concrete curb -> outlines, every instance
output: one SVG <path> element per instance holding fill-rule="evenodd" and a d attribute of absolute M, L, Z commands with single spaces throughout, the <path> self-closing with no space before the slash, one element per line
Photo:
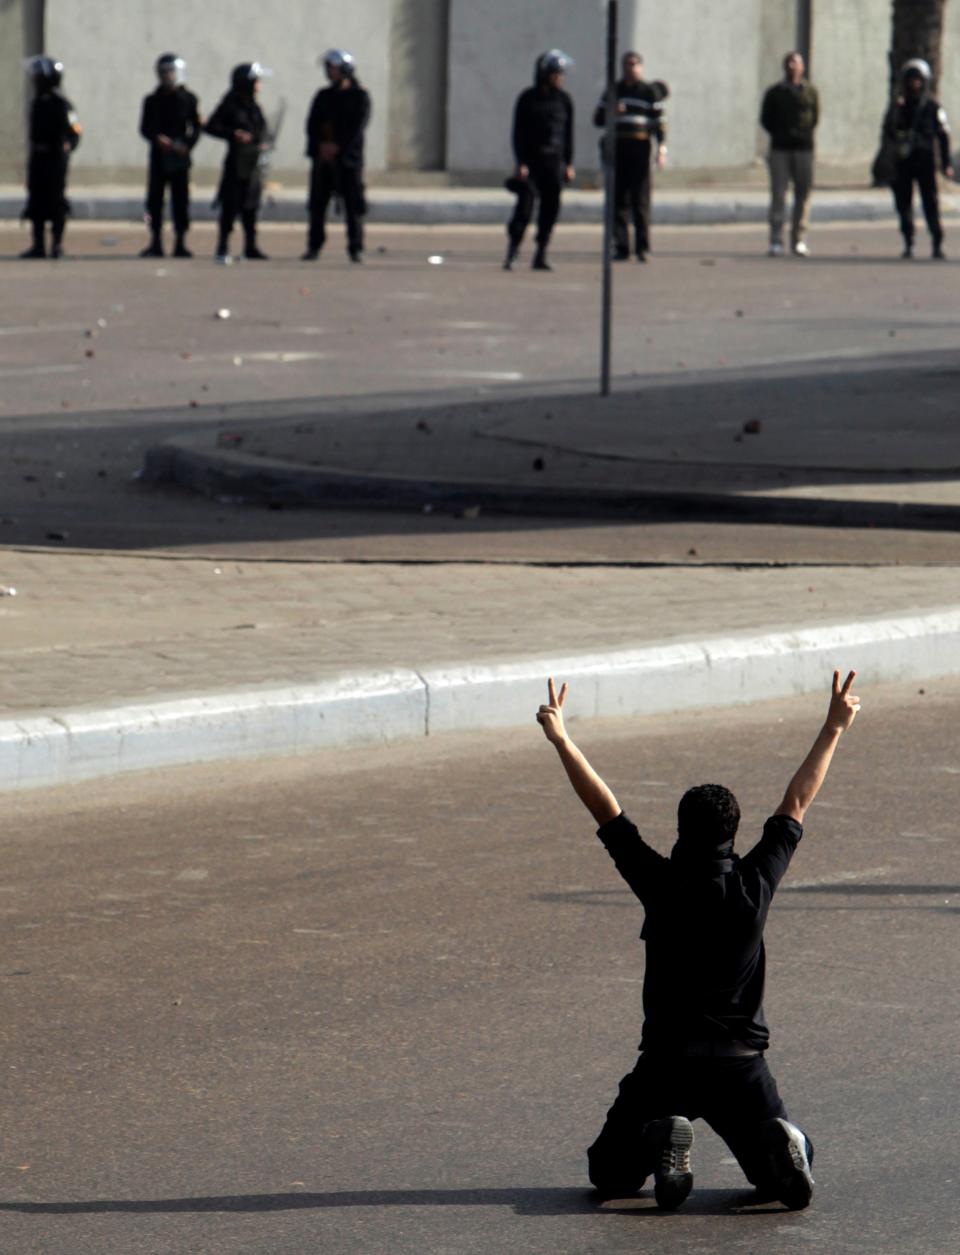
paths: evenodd
<path fill-rule="evenodd" d="M 324 683 L 260 689 L 74 711 L 0 722 L 0 790 L 58 785 L 131 771 L 227 759 L 251 759 L 405 740 L 454 731 L 471 731 L 529 724 L 544 692 L 544 676 L 553 673 L 573 682 L 572 717 L 622 717 L 726 706 L 826 689 L 831 669 L 857 667 L 865 684 L 927 679 L 960 673 L 960 607 L 926 613 L 767 633 L 743 634 L 697 642 L 676 641 L 605 653 L 532 657 L 493 663 L 472 663 L 345 675 Z"/>
<path fill-rule="evenodd" d="M 253 456 L 237 451 L 209 447 L 209 437 L 184 436 L 147 449 L 140 476 L 147 483 L 175 483 L 211 497 L 332 508 L 456 511 L 478 507 L 485 511 L 539 516 L 679 518 L 712 521 L 734 520 L 802 525 L 954 530 L 960 527 L 960 506 L 917 502 L 853 500 L 834 497 L 809 498 L 769 493 L 706 492 L 663 489 L 624 490 L 414 478 L 383 473 L 369 474 Z"/>
<path fill-rule="evenodd" d="M 369 222 L 397 225 L 503 225 L 511 210 L 512 196 L 498 189 L 464 189 L 451 192 L 395 195 L 385 188 L 370 191 Z M 652 219 L 654 225 L 679 225 L 700 226 L 743 223 L 766 224 L 768 213 L 767 193 L 753 191 L 744 193 L 692 196 L 679 192 L 661 192 L 654 200 Z M 101 193 L 79 189 L 69 195 L 74 219 L 142 223 L 144 219 L 143 193 Z M 810 219 L 815 223 L 893 220 L 894 212 L 889 196 L 852 193 L 842 197 L 813 199 Z M 564 195 L 562 222 L 600 224 L 602 220 L 602 198 L 600 192 L 576 191 Z M 306 219 L 306 190 L 301 194 L 285 194 L 266 202 L 262 215 L 264 222 L 304 223 Z M 195 189 L 190 210 L 193 221 L 214 221 L 218 214 L 211 207 L 212 189 Z M 25 197 L 0 194 L 0 220 L 19 220 Z M 941 204 L 942 217 L 953 218 L 958 212 L 945 197 Z"/>

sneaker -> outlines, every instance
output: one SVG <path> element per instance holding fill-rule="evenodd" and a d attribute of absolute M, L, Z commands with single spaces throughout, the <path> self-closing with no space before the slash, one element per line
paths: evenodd
<path fill-rule="evenodd" d="M 363 264 L 363 258 L 361 250 L 350 250 L 348 253 L 349 260 L 354 264 Z"/>
<path fill-rule="evenodd" d="M 551 271 L 552 267 L 547 261 L 545 251 L 538 249 L 534 256 L 531 265 L 531 269 L 542 271 Z"/>
<path fill-rule="evenodd" d="M 804 241 L 800 240 L 795 243 L 792 247 L 792 251 L 794 255 L 802 257 L 807 257 L 811 254 L 808 246 Z"/>
<path fill-rule="evenodd" d="M 768 248 L 767 255 L 771 257 L 779 257 L 784 255 L 784 247 L 782 243 L 772 242 Z"/>
<path fill-rule="evenodd" d="M 762 1138 L 766 1156 L 766 1165 L 776 1197 L 789 1209 L 798 1210 L 806 1208 L 812 1200 L 814 1181 L 811 1171 L 807 1139 L 799 1129 L 782 1118 L 776 1118 L 763 1125 Z"/>
<path fill-rule="evenodd" d="M 690 1121 L 683 1117 L 676 1116 L 652 1122 L 644 1131 L 644 1139 L 653 1138 L 656 1156 L 654 1169 L 655 1195 L 658 1206 L 663 1209 L 670 1210 L 677 1208 L 685 1201 L 692 1187 L 693 1175 L 690 1166 L 690 1152 L 694 1139 L 694 1133 Z"/>

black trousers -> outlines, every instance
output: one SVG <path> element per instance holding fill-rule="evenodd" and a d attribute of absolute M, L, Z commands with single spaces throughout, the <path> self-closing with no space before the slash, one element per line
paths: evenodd
<path fill-rule="evenodd" d="M 629 228 L 631 220 L 634 228 L 636 252 L 640 254 L 650 250 L 651 177 L 650 171 L 651 146 L 649 141 L 637 140 L 618 144 L 615 159 L 615 202 L 614 243 L 616 252 L 624 257 L 630 254 Z"/>
<path fill-rule="evenodd" d="M 560 157 L 539 160 L 529 166 L 530 175 L 517 195 L 516 205 L 507 227 L 508 238 L 515 247 L 519 247 L 533 214 L 535 202 L 539 199 L 539 207 L 536 243 L 541 248 L 546 248 L 559 214 L 565 167 Z"/>
<path fill-rule="evenodd" d="M 912 243 L 915 233 L 913 213 L 913 187 L 915 181 L 919 189 L 923 211 L 934 245 L 939 245 L 943 238 L 943 232 L 939 209 L 935 163 L 932 153 L 914 155 L 898 163 L 895 180 L 892 186 L 896 210 L 899 216 L 901 233 L 907 243 Z"/>
<path fill-rule="evenodd" d="M 363 252 L 363 213 L 364 205 L 362 167 L 346 166 L 333 162 L 323 162 L 316 160 L 312 165 L 308 205 L 309 213 L 308 247 L 319 252 L 326 240 L 326 218 L 331 198 L 338 193 L 340 197 L 346 222 L 348 252 L 352 254 Z"/>
<path fill-rule="evenodd" d="M 752 1185 L 762 1189 L 772 1184 L 766 1179 L 765 1159 L 759 1144 L 759 1127 L 768 1120 L 788 1117 L 775 1083 L 762 1055 L 740 1058 L 658 1056 L 644 1051 L 633 1071 L 620 1081 L 619 1092 L 598 1138 L 588 1150 L 589 1178 L 596 1188 L 612 1197 L 626 1197 L 638 1191 L 655 1167 L 652 1156 L 646 1158 L 642 1142 L 643 1129 L 652 1121 L 674 1115 L 704 1119 L 729 1147 Z"/>
<path fill-rule="evenodd" d="M 240 217 L 247 247 L 255 244 L 260 201 L 261 186 L 258 174 L 249 180 L 239 180 L 231 178 L 223 178 L 220 190 L 220 210 L 219 227 L 221 248 L 225 245 L 233 229 L 237 217 Z"/>
<path fill-rule="evenodd" d="M 69 205 L 66 196 L 68 158 L 60 152 L 31 153 L 27 178 L 28 202 L 22 217 L 31 221 L 34 227 L 34 237 L 42 239 L 44 223 L 50 222 L 54 240 L 59 241 L 63 236 Z"/>
<path fill-rule="evenodd" d="M 168 186 L 170 190 L 171 213 L 175 231 L 178 236 L 185 235 L 190 226 L 189 207 L 189 170 L 165 170 L 161 162 L 151 161 L 148 170 L 146 205 L 151 231 L 158 235 L 162 228 L 165 193 Z"/>

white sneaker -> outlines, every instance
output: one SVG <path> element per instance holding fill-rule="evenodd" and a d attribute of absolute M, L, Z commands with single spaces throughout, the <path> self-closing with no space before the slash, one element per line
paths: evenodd
<path fill-rule="evenodd" d="M 796 256 L 805 257 L 810 256 L 810 251 L 808 245 L 802 240 L 795 243 L 792 247 L 792 251 Z"/>
<path fill-rule="evenodd" d="M 767 255 L 771 257 L 778 257 L 784 255 L 784 246 L 780 243 L 776 242 L 772 242 L 769 246 Z"/>

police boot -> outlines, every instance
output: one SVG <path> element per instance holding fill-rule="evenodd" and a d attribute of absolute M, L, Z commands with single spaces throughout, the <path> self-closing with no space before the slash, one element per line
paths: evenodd
<path fill-rule="evenodd" d="M 551 271 L 552 269 L 546 258 L 546 245 L 538 245 L 531 264 L 532 269 L 544 271 Z"/>
<path fill-rule="evenodd" d="M 173 256 L 177 258 L 193 258 L 192 252 L 187 248 L 185 240 L 185 233 L 181 233 L 176 236 L 175 246 Z"/>
<path fill-rule="evenodd" d="M 506 271 L 512 270 L 514 263 L 518 256 L 520 247 L 519 242 L 510 239 L 502 268 Z"/>
<path fill-rule="evenodd" d="M 245 235 L 245 242 L 244 257 L 249 260 L 268 260 L 267 255 L 262 252 L 258 247 L 255 231 L 248 231 Z"/>
<path fill-rule="evenodd" d="M 29 259 L 44 258 L 46 254 L 44 234 L 44 227 L 42 223 L 32 222 L 33 245 L 19 256 L 24 259 Z"/>
<path fill-rule="evenodd" d="M 160 257 L 164 256 L 162 244 L 161 234 L 159 230 L 153 230 L 151 236 L 151 240 L 145 248 L 139 254 L 141 258 Z"/>
<path fill-rule="evenodd" d="M 901 259 L 911 259 L 913 256 L 913 241 L 912 237 L 904 237 L 904 246 L 901 255 Z"/>
<path fill-rule="evenodd" d="M 943 238 L 941 234 L 933 238 L 932 247 L 932 259 L 939 260 L 946 260 L 946 255 L 943 250 Z"/>
<path fill-rule="evenodd" d="M 55 221 L 52 225 L 52 232 L 50 256 L 55 259 L 60 259 L 63 255 L 63 248 L 62 243 L 65 225 L 62 221 Z"/>

